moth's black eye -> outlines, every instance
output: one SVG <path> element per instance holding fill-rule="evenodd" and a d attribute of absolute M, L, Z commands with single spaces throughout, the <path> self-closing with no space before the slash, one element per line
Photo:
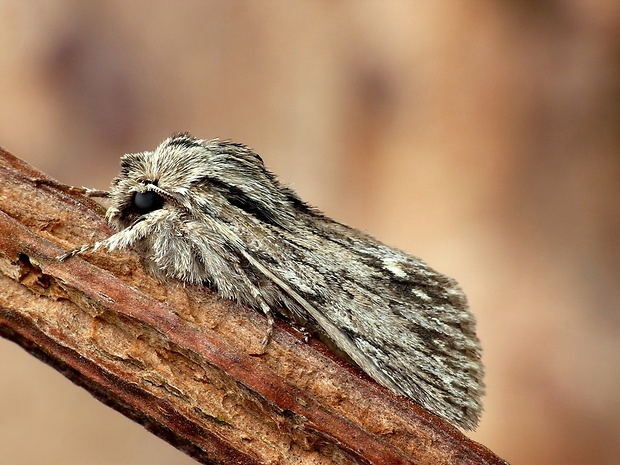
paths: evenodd
<path fill-rule="evenodd" d="M 147 191 L 145 192 L 138 192 L 134 194 L 132 201 L 132 205 L 136 212 L 140 214 L 145 214 L 161 208 L 164 202 L 164 198 L 158 194 L 152 191 Z"/>

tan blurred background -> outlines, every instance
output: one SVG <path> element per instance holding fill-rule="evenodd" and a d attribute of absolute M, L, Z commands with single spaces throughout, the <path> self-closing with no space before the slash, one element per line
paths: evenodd
<path fill-rule="evenodd" d="M 477 315 L 487 369 L 486 413 L 473 437 L 513 464 L 547 465 L 620 464 L 620 245 L 620 3 L 615 0 L 579 0 L 550 2 L 438 1 L 117 1 L 96 2 L 0 0 L 0 145 L 65 183 L 105 188 L 117 171 L 121 153 L 151 149 L 172 132 L 186 130 L 201 138 L 230 138 L 251 145 L 274 171 L 306 199 L 340 221 L 367 230 L 384 241 L 417 255 L 461 282 Z M 94 399 L 8 341 L 0 340 L 0 463 L 5 464 L 189 464 L 193 461 Z"/>

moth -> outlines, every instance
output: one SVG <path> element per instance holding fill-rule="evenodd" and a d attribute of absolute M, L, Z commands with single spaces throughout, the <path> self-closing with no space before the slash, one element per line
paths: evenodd
<path fill-rule="evenodd" d="M 60 259 L 100 249 L 114 250 L 131 248 L 139 253 L 149 273 L 162 280 L 175 280 L 212 289 L 222 297 L 264 312 L 269 325 L 264 343 L 268 343 L 276 315 L 322 339 L 381 384 L 468 430 L 476 427 L 482 410 L 481 399 L 484 392 L 481 347 L 475 331 L 475 322 L 464 295 L 455 281 L 433 270 L 421 260 L 382 243 L 363 232 L 334 221 L 300 199 L 294 191 L 283 185 L 264 165 L 262 158 L 245 145 L 228 141 L 197 139 L 185 133 L 169 137 L 154 150 L 123 155 L 119 176 L 114 179 L 109 192 L 84 189 L 87 194 L 111 199 L 105 218 L 118 231 L 106 239 L 68 252 Z"/>

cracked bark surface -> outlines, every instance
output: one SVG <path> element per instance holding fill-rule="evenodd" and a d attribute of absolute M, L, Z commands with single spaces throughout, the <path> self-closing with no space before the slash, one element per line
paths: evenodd
<path fill-rule="evenodd" d="M 485 447 L 467 438 L 455 427 L 407 399 L 400 398 L 330 353 L 317 339 L 305 344 L 302 336 L 280 321 L 264 355 L 256 356 L 266 329 L 266 319 L 259 313 L 222 299 L 202 289 L 163 285 L 147 275 L 134 254 L 101 252 L 60 262 L 54 257 L 70 249 L 105 237 L 111 233 L 103 218 L 104 208 L 85 197 L 35 182 L 46 176 L 0 148 L 0 333 L 90 392 L 95 397 L 203 463 L 250 464 L 505 464 Z"/>

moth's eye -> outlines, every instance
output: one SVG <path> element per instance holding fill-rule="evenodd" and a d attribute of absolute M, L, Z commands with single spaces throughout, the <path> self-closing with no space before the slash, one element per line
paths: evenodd
<path fill-rule="evenodd" d="M 136 212 L 140 214 L 145 214 L 161 208 L 164 202 L 164 198 L 158 194 L 152 191 L 147 191 L 145 192 L 138 192 L 134 194 L 132 201 L 132 205 Z"/>

